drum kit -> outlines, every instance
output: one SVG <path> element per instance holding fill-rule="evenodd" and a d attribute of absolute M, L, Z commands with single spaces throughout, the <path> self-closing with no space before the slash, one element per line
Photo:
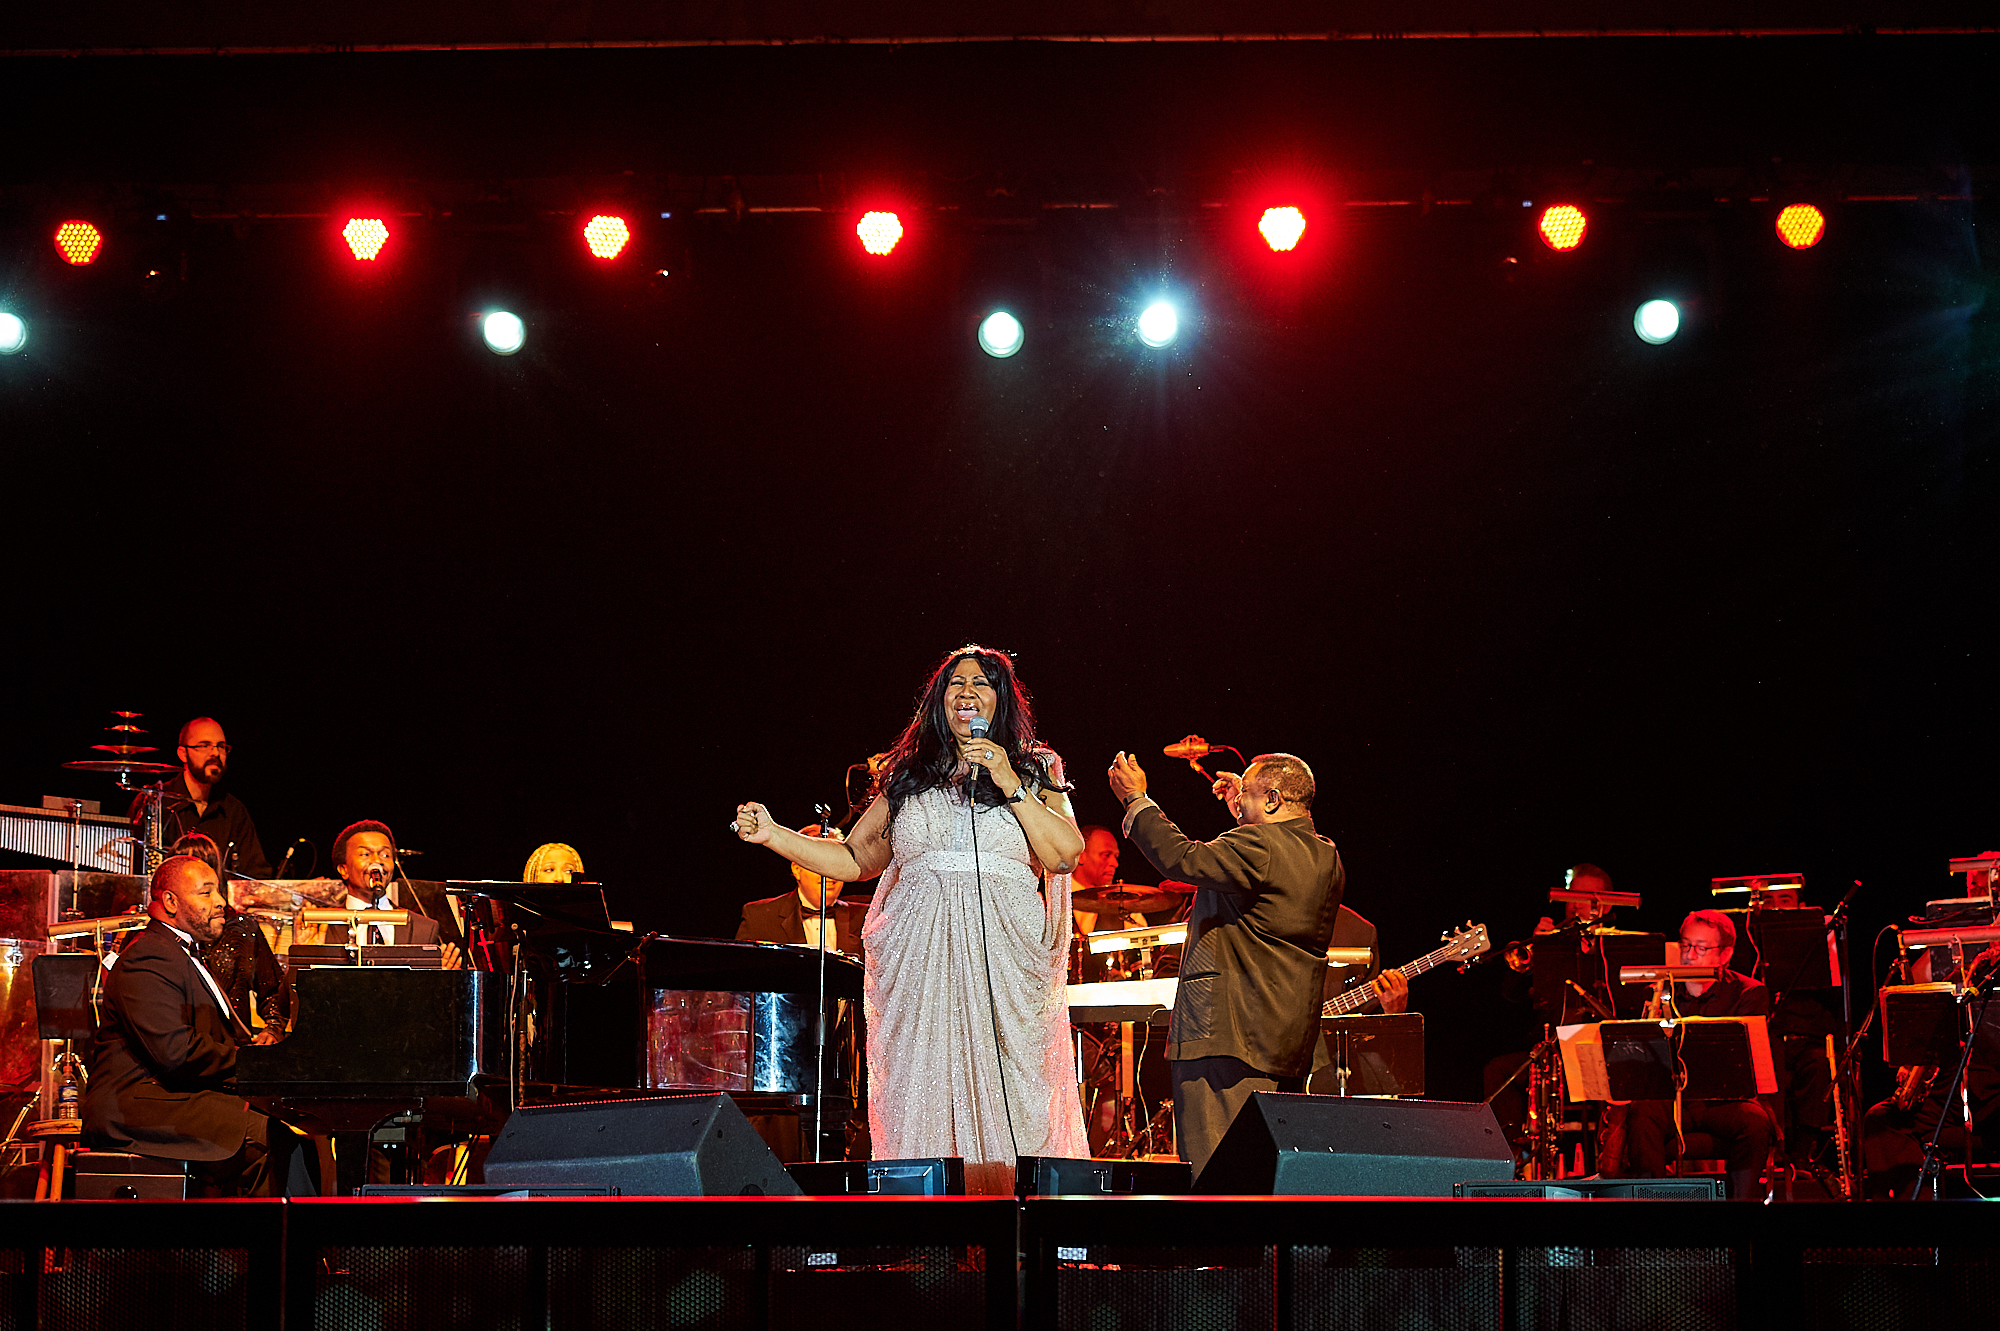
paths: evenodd
<path fill-rule="evenodd" d="M 1119 883 L 1072 891 L 1074 910 L 1095 914 L 1097 924 L 1125 924 L 1129 927 L 1077 931 L 1072 950 L 1070 1003 L 1078 1079 L 1093 1155 L 1103 1158 L 1140 1158 L 1173 1154 L 1172 1104 L 1159 1073 L 1164 1072 L 1165 1025 L 1188 927 L 1184 921 L 1195 886 L 1170 880 L 1153 887 Z M 1146 915 L 1171 912 L 1172 924 L 1145 924 Z M 1145 1103 L 1149 1091 L 1156 1103 Z"/>

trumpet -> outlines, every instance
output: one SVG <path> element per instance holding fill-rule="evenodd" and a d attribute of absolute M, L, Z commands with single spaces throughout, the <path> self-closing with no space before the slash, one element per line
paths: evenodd
<path fill-rule="evenodd" d="M 1527 973 L 1532 969 L 1534 948 L 1533 940 L 1525 938 L 1508 943 L 1503 955 L 1506 965 L 1516 973 Z"/>

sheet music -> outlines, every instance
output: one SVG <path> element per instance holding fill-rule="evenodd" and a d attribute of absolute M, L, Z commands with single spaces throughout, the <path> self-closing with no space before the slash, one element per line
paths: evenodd
<path fill-rule="evenodd" d="M 1594 1022 L 1557 1027 L 1562 1056 L 1567 1097 L 1571 1103 L 1610 1100 L 1610 1095 L 1600 1027 Z"/>

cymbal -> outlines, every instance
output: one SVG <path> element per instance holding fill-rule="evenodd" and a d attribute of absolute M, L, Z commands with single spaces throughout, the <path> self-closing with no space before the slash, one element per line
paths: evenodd
<path fill-rule="evenodd" d="M 130 775 L 169 775 L 181 770 L 180 765 L 137 760 L 128 758 L 111 759 L 87 759 L 68 762 L 61 765 L 66 769 L 82 771 Z"/>
<path fill-rule="evenodd" d="M 1179 908 L 1184 894 L 1193 890 L 1191 885 L 1165 882 L 1157 887 L 1114 883 L 1098 888 L 1072 892 L 1072 908 L 1102 914 L 1138 914 Z"/>

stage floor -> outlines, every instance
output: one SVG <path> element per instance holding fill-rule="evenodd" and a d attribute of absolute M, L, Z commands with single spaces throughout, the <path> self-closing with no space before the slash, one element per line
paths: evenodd
<path fill-rule="evenodd" d="M 0 1327 L 381 1328 L 835 1328 L 1279 1328 L 1673 1331 L 1800 1325 L 1833 1331 L 1989 1323 L 2000 1302 L 2000 1213 L 1975 1203 L 1866 1204 L 1265 1197 L 1169 1198 L 622 1198 L 9 1202 L 0 1208 Z"/>

